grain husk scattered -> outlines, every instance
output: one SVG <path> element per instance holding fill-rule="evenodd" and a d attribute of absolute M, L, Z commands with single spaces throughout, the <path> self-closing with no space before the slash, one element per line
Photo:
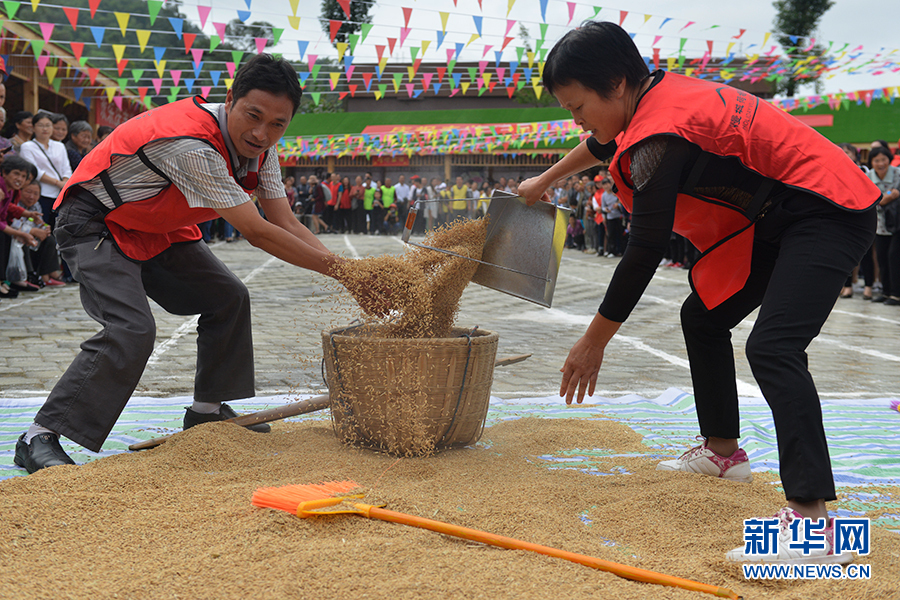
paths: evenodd
<path fill-rule="evenodd" d="M 271 434 L 257 434 L 226 423 L 200 424 L 154 450 L 114 456 L 76 467 L 55 467 L 0 483 L 0 591 L 8 598 L 182 598 L 226 600 L 304 598 L 489 598 L 496 600 L 529 598 L 643 600 L 650 598 L 696 600 L 712 596 L 621 579 L 583 566 L 527 552 L 502 550 L 408 527 L 346 515 L 303 520 L 284 512 L 251 507 L 250 498 L 257 487 L 353 479 L 371 491 L 369 500 L 387 502 L 388 508 L 725 587 L 753 600 L 895 598 L 900 587 L 900 536 L 874 526 L 871 555 L 855 561 L 872 565 L 871 581 L 745 581 L 739 566 L 723 562 L 724 552 L 742 543 L 742 519 L 773 514 L 785 502 L 772 477 L 756 475 L 753 484 L 741 484 L 697 475 L 657 471 L 638 435 L 619 423 L 591 420 L 526 418 L 493 425 L 476 447 L 450 451 L 432 457 L 399 459 L 342 445 L 334 438 L 328 422 L 275 423 Z M 626 474 L 600 476 L 575 469 L 553 469 L 548 457 L 576 449 L 609 449 L 601 460 L 611 467 L 627 464 Z M 895 487 L 882 490 L 898 500 Z"/>

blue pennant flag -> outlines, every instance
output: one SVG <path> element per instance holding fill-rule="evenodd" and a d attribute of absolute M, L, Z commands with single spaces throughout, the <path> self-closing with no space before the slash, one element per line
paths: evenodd
<path fill-rule="evenodd" d="M 172 17 L 169 17 L 169 20 L 175 32 L 178 39 L 180 40 L 182 39 L 184 19 Z"/>
<path fill-rule="evenodd" d="M 300 60 L 302 61 L 303 59 L 309 43 L 308 41 L 300 40 L 298 40 L 298 47 L 300 55 Z"/>
<path fill-rule="evenodd" d="M 244 11 L 238 10 L 237 12 L 239 20 L 243 22 L 245 22 L 249 20 L 251 15 L 251 11 Z"/>
<path fill-rule="evenodd" d="M 194 70 L 195 78 L 199 78 L 203 67 L 204 61 L 202 61 L 197 64 L 194 65 Z"/>
<path fill-rule="evenodd" d="M 495 68 L 499 68 L 501 61 L 502 55 L 502 51 L 495 51 Z"/>
<path fill-rule="evenodd" d="M 546 13 L 548 2 L 548 0 L 540 0 L 540 5 L 541 11 L 542 19 L 546 24 Z"/>
<path fill-rule="evenodd" d="M 214 87 L 218 86 L 221 74 L 221 71 L 211 71 L 210 74 L 213 84 Z"/>
<path fill-rule="evenodd" d="M 90 29 L 93 36 L 95 40 L 97 47 L 101 46 L 104 36 L 105 32 L 105 28 L 92 26 L 91 25 Z"/>
<path fill-rule="evenodd" d="M 185 79 L 184 81 L 185 87 L 186 87 L 189 94 L 192 93 L 192 88 L 195 80 L 193 79 Z"/>
<path fill-rule="evenodd" d="M 473 15 L 473 18 L 478 35 L 481 36 L 482 34 L 482 25 L 483 17 L 481 16 L 477 16 Z"/>
<path fill-rule="evenodd" d="M 157 62 L 161 61 L 166 49 L 165 47 L 153 47 L 155 59 Z"/>

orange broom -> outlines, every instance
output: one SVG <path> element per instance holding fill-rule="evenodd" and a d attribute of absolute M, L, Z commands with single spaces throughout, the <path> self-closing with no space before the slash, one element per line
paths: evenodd
<path fill-rule="evenodd" d="M 345 495 L 359 487 L 354 481 L 346 481 L 309 485 L 294 485 L 272 488 L 260 488 L 253 493 L 252 502 L 253 506 L 278 509 L 306 518 L 324 514 L 352 514 L 426 529 L 440 533 L 507 549 L 526 550 L 570 561 L 611 573 L 630 580 L 669 586 L 712 594 L 719 597 L 741 600 L 732 590 L 600 559 L 429 519 L 392 511 L 376 506 L 349 501 L 364 497 L 360 495 L 350 496 Z M 333 510 L 319 510 L 342 504 L 344 505 Z"/>

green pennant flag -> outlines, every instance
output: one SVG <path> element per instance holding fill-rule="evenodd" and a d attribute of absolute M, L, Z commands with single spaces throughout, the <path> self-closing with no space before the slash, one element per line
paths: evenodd
<path fill-rule="evenodd" d="M 20 6 L 20 2 L 11 0 L 4 0 L 3 2 L 6 13 L 10 20 L 14 20 L 16 13 Z"/>
<path fill-rule="evenodd" d="M 177 101 L 181 86 L 170 87 L 171 92 L 167 99 L 169 103 Z"/>
<path fill-rule="evenodd" d="M 399 86 L 403 78 L 403 73 L 394 73 L 393 76 L 393 80 L 395 84 L 395 85 Z"/>
<path fill-rule="evenodd" d="M 151 27 L 154 23 L 159 13 L 163 3 L 161 0 L 147 0 L 148 7 Z"/>
<path fill-rule="evenodd" d="M 310 95 L 312 98 L 314 106 L 318 106 L 320 99 L 321 93 L 319 92 L 311 92 Z"/>
<path fill-rule="evenodd" d="M 126 86 L 128 81 L 128 78 L 118 78 L 117 81 L 119 87 L 123 94 L 125 93 Z"/>
<path fill-rule="evenodd" d="M 488 89 L 488 86 L 485 85 L 481 87 L 478 92 L 478 96 L 482 96 Z"/>
<path fill-rule="evenodd" d="M 593 18 L 596 18 L 601 10 L 602 8 L 603 7 L 595 6 L 593 7 L 594 11 L 594 15 Z"/>
<path fill-rule="evenodd" d="M 42 40 L 35 39 L 31 40 L 31 44 L 33 52 L 36 58 L 40 56 L 46 43 Z"/>
<path fill-rule="evenodd" d="M 148 109 L 152 109 L 152 102 L 150 97 L 149 95 L 144 97 L 144 104 Z"/>
<path fill-rule="evenodd" d="M 387 88 L 387 84 L 378 84 L 378 88 L 381 93 L 382 98 L 386 94 Z"/>
<path fill-rule="evenodd" d="M 526 84 L 527 83 L 522 79 L 521 78 L 517 85 L 517 91 L 523 89 Z"/>
<path fill-rule="evenodd" d="M 239 66 L 243 56 L 244 52 L 240 51 L 233 51 L 231 52 L 232 58 L 232 63 L 233 61 L 236 67 L 238 67 Z"/>
<path fill-rule="evenodd" d="M 411 49 L 410 47 L 410 52 L 412 60 L 415 61 L 416 58 L 420 49 L 417 47 L 412 47 Z"/>
<path fill-rule="evenodd" d="M 274 53 L 274 52 L 270 54 L 277 60 L 278 60 L 282 58 L 282 54 L 280 53 Z"/>
<path fill-rule="evenodd" d="M 355 49 L 360 40 L 360 34 L 349 34 L 348 38 L 350 46 L 350 54 L 355 56 Z"/>
<path fill-rule="evenodd" d="M 79 58 L 79 64 L 83 67 L 85 66 L 88 59 L 88 57 L 84 56 L 82 56 L 80 60 Z"/>
<path fill-rule="evenodd" d="M 548 52 L 548 48 L 542 48 L 540 51 L 540 62 L 546 62 L 546 56 Z"/>
<path fill-rule="evenodd" d="M 273 28 L 273 35 L 274 39 L 273 41 L 273 45 L 277 45 L 278 44 L 281 37 L 284 32 L 284 28 Z"/>
<path fill-rule="evenodd" d="M 55 78 L 52 84 L 51 84 L 55 92 L 59 93 L 61 84 L 62 82 L 62 78 L 56 77 L 58 78 Z"/>
<path fill-rule="evenodd" d="M 210 38 L 210 52 L 214 51 L 218 46 L 221 42 L 221 40 L 218 35 L 212 35 Z"/>
<path fill-rule="evenodd" d="M 535 53 L 539 53 L 545 40 L 541 39 L 536 41 L 535 48 Z"/>
<path fill-rule="evenodd" d="M 133 81 L 136 83 L 139 82 L 142 77 L 143 77 L 144 71 L 143 69 L 132 69 L 131 72 Z"/>
<path fill-rule="evenodd" d="M 516 48 L 517 58 L 519 63 L 521 64 L 523 59 L 524 47 L 518 46 Z"/>
<path fill-rule="evenodd" d="M 456 59 L 452 60 L 448 63 L 448 73 L 452 74 L 453 70 L 456 65 Z"/>
<path fill-rule="evenodd" d="M 541 35 L 541 40 L 545 39 L 548 26 L 549 25 L 545 23 L 541 23 L 540 25 Z"/>
<path fill-rule="evenodd" d="M 363 23 L 361 26 L 362 36 L 362 40 L 360 40 L 364 43 L 366 39 L 367 36 L 371 30 L 373 26 L 373 24 L 369 23 Z"/>
<path fill-rule="evenodd" d="M 468 67 L 468 71 L 470 79 L 473 83 L 477 81 L 477 67 Z"/>
<path fill-rule="evenodd" d="M 318 78 L 318 74 L 321 67 L 321 64 L 317 63 L 313 68 L 311 72 L 311 78 L 315 80 L 316 79 Z"/>

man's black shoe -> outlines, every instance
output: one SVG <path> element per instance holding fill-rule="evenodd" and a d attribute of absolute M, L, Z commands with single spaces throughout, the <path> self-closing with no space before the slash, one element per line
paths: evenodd
<path fill-rule="evenodd" d="M 186 413 L 183 422 L 183 429 L 187 429 L 194 426 L 202 423 L 223 421 L 240 416 L 228 405 L 222 402 L 219 413 L 204 414 L 194 411 L 190 408 L 186 408 Z M 249 430 L 261 433 L 268 433 L 271 429 L 268 423 L 259 423 L 259 424 L 247 426 Z"/>
<path fill-rule="evenodd" d="M 15 464 L 26 469 L 30 474 L 46 467 L 62 465 L 73 465 L 77 464 L 64 452 L 59 442 L 59 436 L 51 433 L 42 433 L 32 438 L 31 444 L 26 444 L 24 440 L 25 434 L 21 435 L 17 442 L 14 460 Z"/>

